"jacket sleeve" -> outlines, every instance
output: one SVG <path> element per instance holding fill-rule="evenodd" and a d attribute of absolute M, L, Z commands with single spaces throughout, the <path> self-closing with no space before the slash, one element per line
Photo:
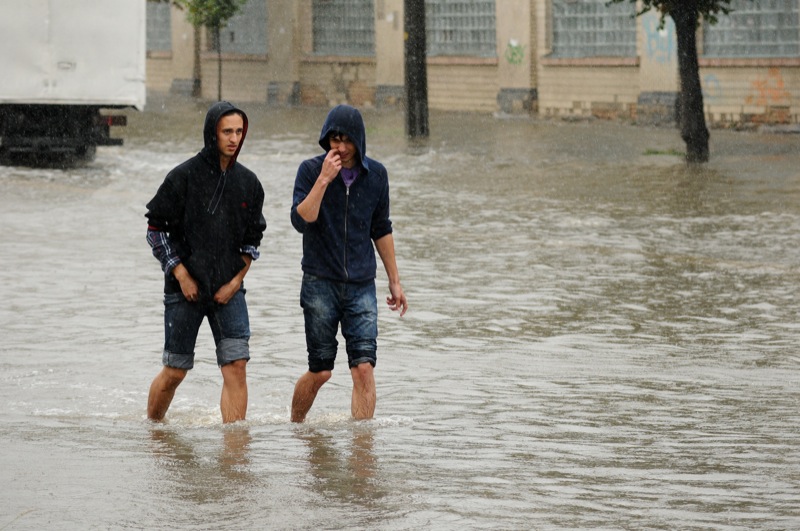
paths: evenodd
<path fill-rule="evenodd" d="M 292 224 L 297 231 L 301 233 L 305 232 L 309 224 L 297 212 L 297 207 L 307 196 L 314 184 L 315 179 L 310 176 L 314 175 L 312 165 L 310 161 L 305 161 L 299 166 L 296 177 L 293 194 L 293 201 L 290 215 Z"/>
<path fill-rule="evenodd" d="M 179 230 L 180 222 L 179 213 L 183 212 L 184 201 L 176 191 L 174 184 L 175 175 L 171 172 L 164 181 L 153 198 L 147 205 L 147 212 L 148 226 L 146 239 L 151 248 L 153 256 L 158 259 L 165 274 L 169 274 L 175 266 L 181 262 L 177 249 L 171 237 L 173 231 Z"/>
<path fill-rule="evenodd" d="M 146 215 L 149 227 L 155 230 L 161 231 L 170 232 L 178 228 L 185 206 L 185 201 L 183 195 L 178 192 L 178 187 L 176 182 L 179 178 L 175 171 L 169 173 L 159 188 L 155 196 L 146 204 L 147 211 Z"/>
<path fill-rule="evenodd" d="M 372 240 L 377 240 L 393 232 L 392 223 L 390 219 L 390 202 L 388 177 L 385 168 L 380 168 L 380 174 L 383 179 L 383 186 L 377 206 L 373 214 L 370 232 L 370 236 Z"/>
<path fill-rule="evenodd" d="M 266 220 L 263 215 L 264 191 L 262 185 L 256 179 L 255 189 L 253 194 L 254 198 L 250 210 L 250 214 L 241 245 L 241 249 L 257 259 L 257 256 L 247 250 L 254 250 L 258 248 L 260 244 L 267 226 Z"/>

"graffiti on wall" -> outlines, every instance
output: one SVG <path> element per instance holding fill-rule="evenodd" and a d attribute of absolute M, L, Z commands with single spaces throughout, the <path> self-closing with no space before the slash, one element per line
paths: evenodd
<path fill-rule="evenodd" d="M 508 63 L 514 65 L 518 65 L 522 64 L 525 56 L 525 46 L 521 45 L 516 39 L 510 39 L 505 52 L 504 56 Z"/>
<path fill-rule="evenodd" d="M 744 99 L 744 104 L 756 106 L 786 106 L 791 105 L 791 94 L 786 88 L 783 76 L 779 68 L 769 68 L 766 72 L 759 75 L 749 83 L 749 90 Z M 711 104 L 720 103 L 726 95 L 724 85 L 714 73 L 704 75 L 702 83 L 704 101 Z M 733 97 L 732 93 L 727 96 Z"/>
<path fill-rule="evenodd" d="M 674 24 L 671 19 L 666 19 L 664 29 L 659 29 L 659 17 L 652 14 L 643 18 L 642 25 L 645 35 L 647 57 L 659 63 L 668 63 L 672 62 L 675 56 L 675 51 L 676 41 Z"/>
<path fill-rule="evenodd" d="M 758 77 L 750 83 L 751 89 L 750 93 L 746 96 L 745 101 L 748 105 L 766 106 L 771 105 L 790 105 L 791 94 L 786 90 L 783 77 L 779 68 L 770 68 L 765 75 Z"/>

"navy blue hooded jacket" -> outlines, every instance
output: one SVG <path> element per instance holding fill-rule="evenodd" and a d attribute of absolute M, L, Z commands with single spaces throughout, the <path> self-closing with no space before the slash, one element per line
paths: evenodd
<path fill-rule="evenodd" d="M 389 187 L 387 171 L 382 164 L 366 156 L 366 139 L 364 122 L 358 110 L 346 105 L 339 105 L 330 111 L 323 125 L 318 142 L 326 153 L 302 162 L 296 175 L 291 213 L 291 221 L 296 230 L 303 234 L 303 249 L 302 268 L 305 273 L 335 281 L 360 282 L 374 279 L 376 275 L 376 258 L 372 241 L 377 240 L 391 233 Z M 333 131 L 347 135 L 356 146 L 362 170 L 348 190 L 340 174 L 327 186 L 316 222 L 308 223 L 297 213 L 297 207 L 308 195 L 321 172 L 323 161 L 330 148 L 329 137 Z"/>
<path fill-rule="evenodd" d="M 254 173 L 236 161 L 247 133 L 248 121 L 245 113 L 228 102 L 217 102 L 211 106 L 206 116 L 203 133 L 205 146 L 199 153 L 170 171 L 154 197 L 147 205 L 147 217 L 150 230 L 166 232 L 181 261 L 198 284 L 202 300 L 211 300 L 218 289 L 229 281 L 246 266 L 240 254 L 243 247 L 258 248 L 267 225 L 262 214 L 264 195 L 263 187 Z M 243 135 L 238 148 L 225 171 L 221 171 L 216 132 L 217 124 L 222 117 L 234 111 L 242 115 L 244 127 Z M 181 293 L 180 284 L 170 273 L 166 276 L 165 293 Z"/>

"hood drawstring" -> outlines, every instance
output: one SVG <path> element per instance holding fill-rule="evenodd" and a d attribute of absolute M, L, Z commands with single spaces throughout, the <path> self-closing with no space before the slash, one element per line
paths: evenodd
<path fill-rule="evenodd" d="M 226 177 L 227 171 L 223 171 L 220 176 L 216 189 L 207 208 L 207 213 L 214 215 L 222 198 L 226 182 Z"/>

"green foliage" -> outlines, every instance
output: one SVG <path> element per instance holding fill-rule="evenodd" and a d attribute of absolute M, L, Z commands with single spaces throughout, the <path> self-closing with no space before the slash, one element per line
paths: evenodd
<path fill-rule="evenodd" d="M 660 20 L 662 28 L 665 21 L 665 17 L 678 9 L 690 7 L 690 4 L 695 3 L 697 12 L 703 19 L 711 24 L 715 24 L 718 20 L 719 14 L 728 15 L 732 10 L 730 6 L 732 0 L 694 0 L 693 2 L 685 0 L 641 0 L 642 4 L 641 10 L 637 12 L 637 16 L 641 15 L 653 9 L 660 13 Z M 608 0 L 607 4 L 620 3 L 626 2 L 636 4 L 638 0 Z"/>
<path fill-rule="evenodd" d="M 237 13 L 247 0 L 174 0 L 175 4 L 186 10 L 188 22 L 196 26 L 203 26 L 212 30 L 216 30 L 223 26 L 232 17 Z"/>

